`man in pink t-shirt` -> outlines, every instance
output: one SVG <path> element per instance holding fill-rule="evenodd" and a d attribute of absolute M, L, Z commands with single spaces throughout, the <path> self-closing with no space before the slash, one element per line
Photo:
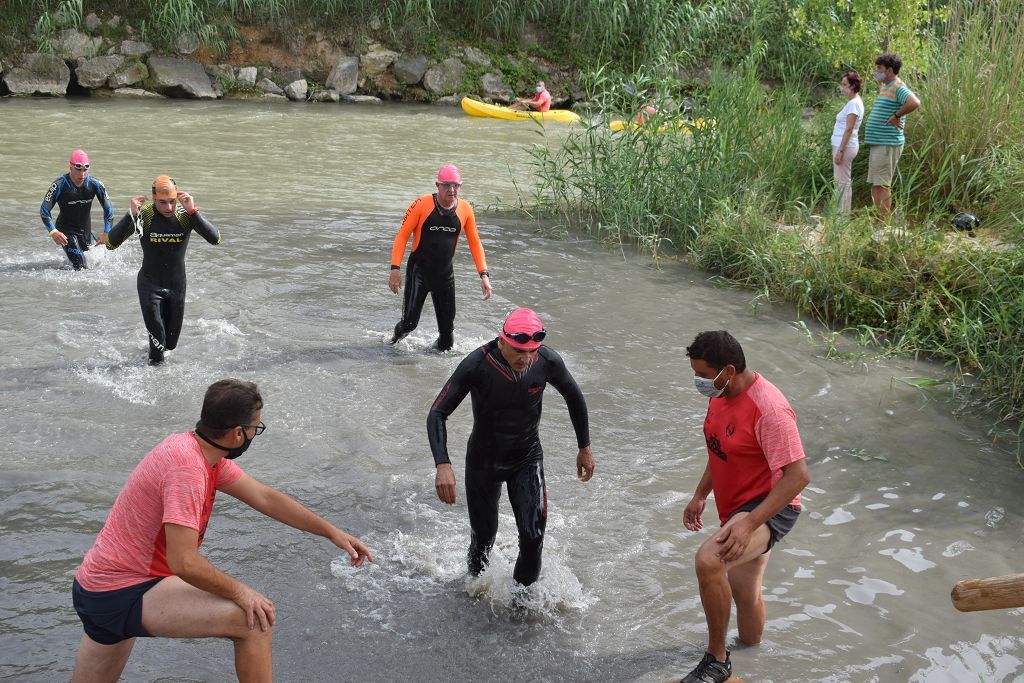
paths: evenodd
<path fill-rule="evenodd" d="M 733 599 L 736 603 L 739 639 L 750 646 L 760 643 L 767 617 L 761 591 L 762 581 L 772 546 L 790 531 L 801 510 L 800 493 L 810 481 L 793 410 L 780 390 L 747 366 L 740 343 L 726 331 L 701 332 L 686 350 L 693 370 L 696 389 L 709 399 L 704 431 L 709 459 L 694 495 L 682 514 L 685 528 L 695 532 L 703 528 L 702 516 L 709 494 L 714 492 L 721 528 L 697 550 L 695 563 L 700 593 L 709 631 L 707 652 L 694 670 L 681 680 L 722 683 L 730 678 L 732 670 L 726 639 Z"/>
<path fill-rule="evenodd" d="M 353 566 L 373 558 L 362 542 L 325 521 L 293 499 L 245 474 L 234 461 L 266 427 L 261 421 L 263 402 L 256 384 L 227 378 L 208 387 L 196 430 L 169 436 L 146 455 L 128 478 L 92 548 L 87 553 L 76 574 L 72 590 L 74 605 L 85 629 L 76 658 L 73 683 L 116 682 L 129 659 L 136 637 L 202 638 L 223 637 L 234 641 L 236 674 L 239 680 L 271 681 L 272 628 L 277 617 L 273 603 L 252 588 L 213 567 L 199 552 L 218 490 L 285 524 L 326 538 L 350 555 Z"/>
<path fill-rule="evenodd" d="M 510 108 L 522 111 L 530 111 L 545 112 L 550 110 L 551 102 L 551 96 L 543 81 L 538 81 L 535 85 L 535 95 L 531 98 L 516 98 Z"/>

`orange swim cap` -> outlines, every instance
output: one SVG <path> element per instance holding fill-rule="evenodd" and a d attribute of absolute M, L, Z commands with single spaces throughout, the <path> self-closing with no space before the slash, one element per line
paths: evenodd
<path fill-rule="evenodd" d="M 167 175 L 160 175 L 153 181 L 152 190 L 153 199 L 161 199 L 176 198 L 177 192 L 175 181 Z"/>

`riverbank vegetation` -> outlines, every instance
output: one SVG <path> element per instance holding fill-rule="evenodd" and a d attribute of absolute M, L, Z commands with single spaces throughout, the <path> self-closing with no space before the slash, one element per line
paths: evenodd
<path fill-rule="evenodd" d="M 795 75 L 772 88 L 764 88 L 763 43 L 732 69 L 715 69 L 705 89 L 645 127 L 611 134 L 602 122 L 570 135 L 565 145 L 552 150 L 538 145 L 533 156 L 540 181 L 527 202 L 612 241 L 634 243 L 656 256 L 671 250 L 688 254 L 697 266 L 759 291 L 765 299 L 794 301 L 800 311 L 893 352 L 927 355 L 951 366 L 958 396 L 997 415 L 997 433 L 1019 434 L 1024 411 L 1024 111 L 1017 101 L 1024 72 L 1023 0 L 993 0 L 987 3 L 957 2 L 920 30 L 923 62 L 907 64 L 903 76 L 922 99 L 922 108 L 907 118 L 907 143 L 894 187 L 897 211 L 889 225 L 876 222 L 865 181 L 867 149 L 863 147 L 854 164 L 857 209 L 851 217 L 834 212 L 829 136 L 840 102 L 838 96 L 807 120 L 808 81 Z M 590 73 L 591 84 L 604 106 L 632 116 L 643 101 L 629 94 L 641 90 L 667 104 L 685 101 L 676 80 L 657 68 L 627 76 L 606 70 Z M 982 227 L 971 234 L 954 231 L 949 219 L 958 210 L 981 216 Z M 691 118 L 712 124 L 692 127 L 689 134 L 657 133 Z M 870 57 L 881 49 L 872 43 L 857 52 Z M 873 58 L 857 65 L 862 74 L 870 74 Z M 874 86 L 866 85 L 866 108 L 871 108 Z"/>

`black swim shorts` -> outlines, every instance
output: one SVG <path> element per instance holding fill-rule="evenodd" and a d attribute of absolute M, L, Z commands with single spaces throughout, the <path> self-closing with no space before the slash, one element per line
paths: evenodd
<path fill-rule="evenodd" d="M 128 587 L 110 591 L 89 591 L 84 589 L 76 579 L 73 583 L 73 605 L 83 624 L 85 632 L 92 640 L 105 645 L 111 645 L 135 637 L 152 637 L 142 626 L 142 599 L 144 594 L 162 579 L 161 577 Z"/>
<path fill-rule="evenodd" d="M 791 531 L 800 513 L 800 508 L 792 505 L 788 505 L 766 522 L 770 530 L 770 536 L 767 547 L 764 552 L 768 552 L 777 543 Z M 761 497 L 743 504 L 730 515 L 730 520 L 737 512 L 750 512 L 760 505 L 765 498 Z"/>

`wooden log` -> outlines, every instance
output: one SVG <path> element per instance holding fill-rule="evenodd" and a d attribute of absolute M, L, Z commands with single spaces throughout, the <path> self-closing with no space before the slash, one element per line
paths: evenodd
<path fill-rule="evenodd" d="M 951 592 L 951 599 L 955 608 L 963 612 L 1024 607 L 1024 574 L 1014 574 L 1002 576 L 978 579 L 965 579 L 956 583 Z"/>

